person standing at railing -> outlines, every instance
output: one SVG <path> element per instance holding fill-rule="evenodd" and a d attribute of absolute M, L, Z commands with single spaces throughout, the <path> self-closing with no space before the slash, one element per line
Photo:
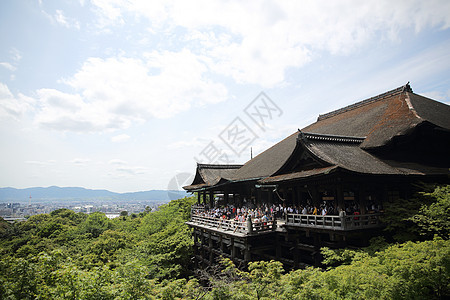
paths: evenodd
<path fill-rule="evenodd" d="M 307 206 L 305 206 L 302 211 L 302 214 L 306 215 L 308 213 Z"/>

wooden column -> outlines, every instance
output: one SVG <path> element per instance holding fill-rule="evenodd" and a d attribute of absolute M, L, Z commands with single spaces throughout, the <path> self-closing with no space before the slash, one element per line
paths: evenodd
<path fill-rule="evenodd" d="M 210 191 L 209 193 L 209 197 L 210 207 L 214 207 L 214 191 Z"/>
<path fill-rule="evenodd" d="M 262 193 L 261 189 L 257 189 L 256 194 L 256 206 L 261 206 L 263 201 L 262 200 Z"/>
<path fill-rule="evenodd" d="M 248 240 L 246 240 L 245 243 L 244 261 L 247 263 L 250 262 L 251 258 L 250 246 L 249 245 Z"/>
<path fill-rule="evenodd" d="M 314 185 L 309 187 L 312 194 L 313 199 L 312 200 L 312 205 L 318 208 L 320 206 L 320 202 L 318 189 L 317 185 Z"/>
<path fill-rule="evenodd" d="M 231 260 L 233 260 L 234 261 L 236 253 L 236 251 L 234 243 L 234 238 L 231 238 Z"/>
<path fill-rule="evenodd" d="M 203 198 L 203 204 L 206 205 L 207 204 L 206 199 L 206 191 L 204 191 L 202 192 Z"/>
<path fill-rule="evenodd" d="M 316 267 L 320 265 L 320 257 L 321 239 L 319 233 L 315 232 L 314 235 L 314 247 L 315 251 L 313 252 L 314 254 L 314 266 L 316 266 Z"/>
<path fill-rule="evenodd" d="M 293 256 L 294 264 L 294 268 L 298 268 L 299 264 L 299 252 L 298 248 L 299 240 L 298 238 L 295 238 L 294 245 L 294 251 Z"/>
<path fill-rule="evenodd" d="M 371 191 L 367 192 L 366 190 L 363 190 L 359 193 L 361 198 L 359 201 L 360 208 L 360 212 L 361 214 L 365 214 L 366 212 L 366 207 L 368 203 L 367 201 L 367 197 L 372 193 Z"/>
<path fill-rule="evenodd" d="M 340 183 L 338 183 L 336 187 L 336 191 L 337 205 L 338 206 L 337 209 L 338 210 L 337 212 L 339 215 L 340 210 L 344 210 L 345 212 L 345 204 L 344 200 L 342 184 Z"/>
<path fill-rule="evenodd" d="M 209 252 L 209 260 L 210 266 L 213 262 L 213 243 L 211 235 L 211 232 L 209 232 L 208 235 L 209 242 L 208 246 Z"/>
<path fill-rule="evenodd" d="M 201 264 L 204 265 L 203 256 L 204 258 L 204 253 L 205 237 L 204 239 L 205 232 L 202 231 L 200 232 L 201 234 L 200 238 L 201 242 L 200 249 L 200 253 L 199 253 L 201 258 L 202 258 Z"/>
<path fill-rule="evenodd" d="M 276 260 L 280 260 L 281 256 L 281 248 L 280 241 L 280 237 L 277 233 L 276 238 L 276 255 L 275 253 Z"/>
<path fill-rule="evenodd" d="M 224 248 L 223 237 L 221 234 L 219 238 L 219 242 L 220 252 L 223 253 L 224 253 Z"/>
<path fill-rule="evenodd" d="M 226 204 L 229 204 L 229 195 L 227 190 L 224 190 L 224 200 Z"/>

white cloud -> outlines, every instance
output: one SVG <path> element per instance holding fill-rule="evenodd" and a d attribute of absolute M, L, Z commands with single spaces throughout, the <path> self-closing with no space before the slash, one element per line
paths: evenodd
<path fill-rule="evenodd" d="M 198 138 L 193 138 L 195 139 L 183 140 L 179 141 L 171 143 L 172 144 L 167 145 L 167 149 L 184 149 L 192 147 L 203 147 L 207 145 L 210 141 L 205 141 L 204 139 Z"/>
<path fill-rule="evenodd" d="M 402 38 L 399 34 L 402 29 L 411 28 L 420 33 L 424 28 L 439 26 L 444 29 L 450 26 L 449 1 L 346 1 L 243 1 L 236 0 L 224 2 L 203 0 L 193 1 L 174 0 L 169 1 L 118 0 L 112 1 L 97 0 L 92 3 L 97 7 L 102 17 L 119 26 L 127 23 L 124 19 L 131 15 L 149 20 L 152 25 L 151 31 L 160 32 L 162 28 L 176 39 L 184 39 L 192 42 L 190 49 L 197 55 L 203 56 L 204 60 L 213 71 L 228 76 L 241 83 L 257 83 L 267 88 L 282 83 L 287 69 L 291 67 L 301 67 L 316 57 L 312 53 L 324 51 L 334 54 L 343 55 L 350 54 L 354 50 L 368 44 L 372 39 L 381 40 L 385 39 L 398 40 Z"/>
<path fill-rule="evenodd" d="M 55 160 L 41 161 L 32 160 L 28 161 L 25 161 L 26 165 L 27 164 L 38 166 L 42 166 L 46 167 L 52 165 L 53 165 L 57 162 Z"/>
<path fill-rule="evenodd" d="M 80 23 L 75 19 L 66 17 L 66 16 L 62 10 L 57 9 L 53 15 L 52 15 L 48 13 L 44 10 L 42 10 L 42 14 L 47 17 L 53 25 L 61 25 L 67 28 L 73 28 L 79 30 L 80 28 Z"/>
<path fill-rule="evenodd" d="M 93 57 L 86 60 L 80 69 L 71 77 L 61 81 L 73 88 L 74 92 L 68 93 L 52 89 L 43 89 L 36 91 L 41 104 L 36 120 L 42 126 L 59 130 L 82 132 L 94 132 L 127 128 L 134 122 L 142 122 L 152 118 L 168 118 L 196 106 L 223 101 L 229 96 L 225 85 L 211 80 L 216 74 L 230 77 L 239 83 L 255 83 L 267 88 L 284 84 L 286 71 L 290 68 L 298 68 L 317 58 L 321 51 L 345 55 L 375 39 L 400 39 L 398 33 L 405 28 L 412 28 L 418 32 L 429 26 L 440 26 L 444 28 L 450 27 L 450 16 L 443 13 L 450 4 L 436 1 L 400 2 L 369 1 L 363 2 L 280 1 L 250 2 L 232 1 L 224 2 L 204 1 L 188 2 L 184 1 L 152 2 L 138 0 L 116 1 L 96 0 L 92 3 L 103 17 L 117 25 L 126 25 L 144 18 L 151 23 L 154 34 L 171 41 L 171 47 L 160 47 L 164 49 L 174 48 L 173 44 L 180 40 L 183 44 L 182 49 L 145 52 L 139 57 L 123 56 L 104 58 Z M 71 24 L 62 11 L 58 9 L 53 19 L 65 26 Z M 126 137 L 114 137 L 113 141 L 117 142 Z"/>
<path fill-rule="evenodd" d="M 129 121 L 109 113 L 97 103 L 88 103 L 78 94 L 69 94 L 53 89 L 41 89 L 37 91 L 37 96 L 39 101 L 40 107 L 35 120 L 38 124 L 44 127 L 64 131 L 87 132 L 101 131 L 109 129 L 114 129 L 128 126 Z"/>
<path fill-rule="evenodd" d="M 201 60 L 186 49 L 179 52 L 154 52 L 146 53 L 144 59 L 128 58 L 121 57 L 104 59 L 98 58 L 91 58 L 87 60 L 79 71 L 71 78 L 62 81 L 80 93 L 70 94 L 52 89 L 39 89 L 37 94 L 41 104 L 41 108 L 36 120 L 42 126 L 59 130 L 86 132 L 101 131 L 112 129 L 126 128 L 133 122 L 145 121 L 150 118 L 168 118 L 188 109 L 193 105 L 203 105 L 209 103 L 215 103 L 225 100 L 227 96 L 227 91 L 225 87 L 206 78 L 205 74 L 208 70 Z M 152 69 L 157 71 L 149 73 Z"/>
<path fill-rule="evenodd" d="M 54 20 L 61 25 L 62 25 L 68 28 L 73 28 L 80 29 L 80 25 L 79 22 L 73 19 L 70 19 L 65 16 L 62 10 L 56 10 L 56 12 L 54 16 Z"/>
<path fill-rule="evenodd" d="M 140 175 L 147 173 L 147 172 L 146 168 L 142 167 L 128 166 L 122 166 L 124 167 L 120 167 L 116 168 L 116 172 L 120 174 L 121 175 L 129 176 Z"/>
<path fill-rule="evenodd" d="M 113 159 L 109 161 L 108 164 L 113 165 L 121 165 L 121 166 L 129 164 L 126 161 L 118 159 Z"/>
<path fill-rule="evenodd" d="M 10 51 L 10 53 L 12 57 L 12 58 L 15 62 L 19 62 L 22 58 L 22 54 L 21 53 L 18 49 L 14 48 L 13 47 Z"/>
<path fill-rule="evenodd" d="M 147 168 L 140 166 L 130 166 L 128 162 L 120 159 L 112 159 L 107 163 L 113 167 L 113 171 L 110 171 L 109 176 L 114 177 L 127 177 L 140 175 L 148 173 L 147 172 Z"/>
<path fill-rule="evenodd" d="M 7 62 L 0 62 L 0 66 L 5 68 L 11 71 L 15 71 L 16 69 L 16 67 L 11 64 Z"/>
<path fill-rule="evenodd" d="M 12 94 L 7 85 L 0 82 L 0 117 L 12 117 L 17 120 L 23 115 L 26 111 L 31 109 L 34 101 L 33 99 L 22 94 L 18 94 L 17 97 Z"/>
<path fill-rule="evenodd" d="M 111 139 L 112 142 L 121 143 L 119 142 L 124 142 L 130 139 L 130 136 L 125 134 L 121 134 L 119 135 L 113 136 Z"/>
<path fill-rule="evenodd" d="M 85 166 L 91 163 L 92 161 L 90 159 L 84 158 L 76 158 L 70 161 L 70 163 L 71 163 L 78 166 Z"/>
<path fill-rule="evenodd" d="M 437 100 L 442 102 L 446 103 L 450 102 L 450 91 L 449 89 L 446 93 L 441 91 L 430 91 L 421 93 L 421 95 L 422 95 L 431 99 Z"/>

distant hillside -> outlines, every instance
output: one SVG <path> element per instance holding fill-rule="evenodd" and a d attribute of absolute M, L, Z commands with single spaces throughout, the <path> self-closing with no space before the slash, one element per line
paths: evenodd
<path fill-rule="evenodd" d="M 8 187 L 4 188 L 0 188 L 0 202 L 28 202 L 30 195 L 32 202 L 40 201 L 59 200 L 85 201 L 100 200 L 118 200 L 120 201 L 135 200 L 168 201 L 181 198 L 189 195 L 183 191 L 154 190 L 137 192 L 121 193 L 117 193 L 106 190 L 95 190 L 78 187 L 62 187 L 53 186 L 49 187 L 37 187 L 21 189 L 12 188 Z"/>

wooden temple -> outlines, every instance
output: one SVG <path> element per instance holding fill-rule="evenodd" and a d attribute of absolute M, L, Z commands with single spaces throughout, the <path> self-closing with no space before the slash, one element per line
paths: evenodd
<path fill-rule="evenodd" d="M 195 177 L 191 185 L 183 188 L 198 195 L 198 205 L 193 207 L 192 217 L 188 224 L 193 230 L 196 263 L 200 266 L 213 264 L 218 256 L 228 257 L 244 266 L 248 261 L 274 259 L 284 262 L 284 266 L 295 268 L 305 265 L 320 265 L 320 248 L 326 246 L 332 248 L 367 245 L 369 238 L 380 234 L 384 224 L 380 221 L 385 203 L 395 201 L 400 198 L 407 199 L 413 196 L 415 183 L 450 183 L 450 106 L 414 93 L 410 86 L 406 85 L 343 108 L 319 116 L 316 122 L 294 133 L 252 159 L 243 165 L 222 165 L 198 164 Z M 226 205 L 237 207 L 289 207 L 322 206 L 330 208 L 326 214 L 315 214 L 289 211 L 281 217 L 258 223 L 249 218 L 243 221 L 208 216 L 201 211 Z"/>

